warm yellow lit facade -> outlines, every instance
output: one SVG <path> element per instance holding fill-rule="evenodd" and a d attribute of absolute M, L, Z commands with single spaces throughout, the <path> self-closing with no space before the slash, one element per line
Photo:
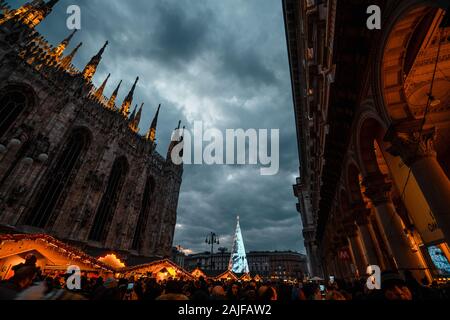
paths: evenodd
<path fill-rule="evenodd" d="M 449 251 L 450 235 L 450 52 L 448 13 L 443 2 L 422 0 L 394 1 L 361 1 L 358 5 L 335 0 L 319 1 L 284 0 L 284 8 L 300 153 L 300 175 L 294 188 L 295 196 L 299 198 L 298 208 L 303 220 L 305 244 L 308 253 L 311 274 L 322 276 L 333 275 L 348 279 L 365 276 L 368 265 L 378 265 L 383 270 L 410 271 L 417 280 L 450 277 Z M 383 13 L 382 30 L 369 31 L 363 23 L 355 25 L 355 12 L 364 12 L 369 5 L 379 5 Z M 344 250 L 349 251 L 350 259 L 344 259 L 338 254 Z"/>
<path fill-rule="evenodd" d="M 150 276 L 155 278 L 159 280 L 166 280 L 170 278 L 175 279 L 193 279 L 193 277 L 190 273 L 169 260 L 165 259 L 166 260 L 161 260 L 142 265 L 127 268 L 122 270 L 121 272 L 127 279 L 131 276 L 139 277 L 146 276 Z"/>
<path fill-rule="evenodd" d="M 109 254 L 105 256 L 98 258 L 99 261 L 114 268 L 115 269 L 119 269 L 124 268 L 127 266 L 114 254 Z"/>
<path fill-rule="evenodd" d="M 38 259 L 36 264 L 44 273 L 55 270 L 64 273 L 70 265 L 79 267 L 81 271 L 86 272 L 94 271 L 103 274 L 112 274 L 113 270 L 108 264 L 89 256 L 77 249 L 46 235 L 0 235 L 0 280 L 9 279 L 14 273 L 11 268 L 21 263 L 25 262 L 25 257 L 30 254 L 34 255 Z"/>
<path fill-rule="evenodd" d="M 198 278 L 203 277 L 205 280 L 207 277 L 207 275 L 199 268 L 194 269 L 191 273 L 191 275 L 196 279 L 200 279 Z"/>

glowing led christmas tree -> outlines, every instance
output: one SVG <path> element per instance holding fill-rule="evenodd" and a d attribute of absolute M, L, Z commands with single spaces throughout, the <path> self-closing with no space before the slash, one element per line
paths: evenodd
<path fill-rule="evenodd" d="M 239 215 L 237 218 L 237 224 L 233 242 L 233 244 L 229 264 L 228 269 L 235 273 L 248 273 L 249 269 L 242 235 L 239 222 Z"/>

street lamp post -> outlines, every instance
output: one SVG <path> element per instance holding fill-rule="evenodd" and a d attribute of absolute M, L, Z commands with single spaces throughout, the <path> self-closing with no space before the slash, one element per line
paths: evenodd
<path fill-rule="evenodd" d="M 207 237 L 205 241 L 205 243 L 209 244 L 211 246 L 210 261 L 210 270 L 214 270 L 212 268 L 213 262 L 214 244 L 220 244 L 218 236 L 213 232 L 211 232 Z"/>

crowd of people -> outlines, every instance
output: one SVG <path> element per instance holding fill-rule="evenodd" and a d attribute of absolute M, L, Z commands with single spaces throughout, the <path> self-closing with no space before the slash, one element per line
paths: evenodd
<path fill-rule="evenodd" d="M 384 272 L 381 277 L 381 290 L 369 290 L 366 284 L 366 279 L 349 281 L 331 280 L 326 283 L 315 281 L 302 281 L 295 283 L 280 282 L 232 281 L 217 281 L 200 277 L 196 280 L 177 280 L 169 278 L 163 281 L 159 281 L 151 277 L 135 277 L 115 279 L 116 278 L 89 277 L 85 274 L 80 275 L 80 287 L 72 290 L 67 286 L 69 275 L 43 275 L 36 266 L 36 259 L 31 256 L 23 263 L 14 267 L 14 275 L 11 279 L 0 282 L 0 300 L 144 300 L 148 301 L 155 300 L 230 301 L 266 302 L 275 301 L 286 302 L 304 300 L 433 300 L 450 299 L 450 287 L 445 285 L 440 286 L 435 282 L 429 284 L 424 280 L 419 284 L 407 270 L 403 275 L 397 272 Z"/>

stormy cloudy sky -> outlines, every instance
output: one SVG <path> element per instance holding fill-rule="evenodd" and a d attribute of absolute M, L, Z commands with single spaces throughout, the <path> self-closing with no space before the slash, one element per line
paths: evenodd
<path fill-rule="evenodd" d="M 97 87 L 110 72 L 110 81 L 105 93 L 108 97 L 121 78 L 124 82 L 119 97 L 120 103 L 137 75 L 141 78 L 135 93 L 135 103 L 145 102 L 146 106 L 141 126 L 142 134 L 147 131 L 157 105 L 162 104 L 157 135 L 159 152 L 165 156 L 171 133 L 180 118 L 189 129 L 196 120 L 204 121 L 206 127 L 219 129 L 280 128 L 280 172 L 274 176 L 260 176 L 259 166 L 218 166 L 196 165 L 186 166 L 180 195 L 174 245 L 180 245 L 195 252 L 209 250 L 203 241 L 211 230 L 220 235 L 221 246 L 231 248 L 236 216 L 240 216 L 246 250 L 291 250 L 304 252 L 300 218 L 296 210 L 292 187 L 298 173 L 298 161 L 289 72 L 281 0 L 100 0 L 61 0 L 51 15 L 39 27 L 40 32 L 53 44 L 60 42 L 70 32 L 66 27 L 66 8 L 74 3 L 81 7 L 81 30 L 75 37 L 68 50 L 72 49 L 80 40 L 84 43 L 74 63 L 80 70 L 108 39 L 109 44 L 94 80 Z M 23 4 L 23 0 L 7 0 L 13 8 Z"/>

